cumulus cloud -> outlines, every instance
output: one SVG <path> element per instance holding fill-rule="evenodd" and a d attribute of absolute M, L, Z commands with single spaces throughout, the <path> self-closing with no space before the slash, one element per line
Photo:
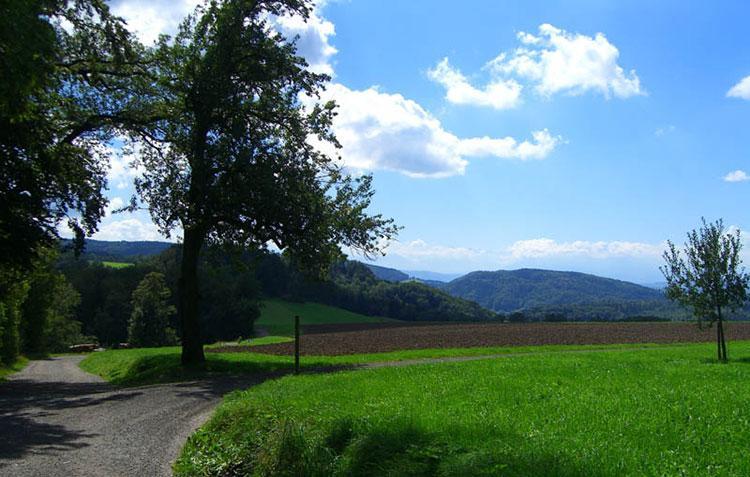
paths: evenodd
<path fill-rule="evenodd" d="M 547 96 L 562 92 L 573 94 L 579 94 L 590 91 L 598 91 L 606 97 L 614 96 L 622 98 L 643 94 L 639 78 L 633 69 L 627 72 L 618 64 L 619 50 L 609 42 L 603 33 L 598 33 L 592 37 L 566 31 L 548 24 L 541 24 L 536 35 L 524 32 L 517 34 L 522 46 L 509 55 L 501 54 L 487 65 L 494 73 L 513 74 L 532 81 L 540 94 Z"/>
<path fill-rule="evenodd" d="M 516 260 L 531 258 L 540 258 L 575 255 L 598 259 L 603 259 L 617 257 L 657 257 L 661 255 L 664 249 L 664 244 L 651 244 L 638 242 L 616 241 L 582 241 L 560 242 L 547 238 L 532 239 L 514 242 L 506 251 L 509 259 Z"/>
<path fill-rule="evenodd" d="M 729 173 L 724 176 L 723 180 L 727 182 L 742 182 L 750 180 L 750 176 L 746 172 L 742 170 L 736 170 Z"/>
<path fill-rule="evenodd" d="M 560 93 L 575 95 L 591 92 L 601 93 L 607 98 L 613 97 L 624 98 L 645 94 L 635 70 L 627 71 L 618 64 L 619 51 L 601 32 L 591 36 L 568 32 L 549 24 L 541 24 L 537 34 L 519 32 L 518 39 L 522 45 L 511 52 L 503 52 L 485 65 L 484 69 L 490 73 L 491 80 L 485 88 L 480 90 L 472 86 L 460 72 L 451 67 L 447 59 L 443 59 L 429 74 L 431 78 L 446 87 L 446 97 L 451 103 L 489 106 L 499 109 L 515 106 L 518 102 L 522 87 L 517 80 L 527 82 L 538 94 L 547 97 Z M 750 98 L 750 80 L 746 86 Z"/>
<path fill-rule="evenodd" d="M 126 21 L 129 28 L 144 43 L 148 45 L 153 44 L 161 34 L 173 35 L 177 32 L 179 25 L 188 14 L 192 13 L 201 0 L 120 0 L 113 3 L 112 12 Z M 290 40 L 296 39 L 298 54 L 305 58 L 311 71 L 332 75 L 333 69 L 330 63 L 332 57 L 338 51 L 330 44 L 330 40 L 335 34 L 334 24 L 321 17 L 318 10 L 324 5 L 320 1 L 306 22 L 299 16 L 287 16 L 270 18 L 272 26 Z"/>
<path fill-rule="evenodd" d="M 750 76 L 746 76 L 726 93 L 727 97 L 739 98 L 741 99 L 750 100 Z"/>
<path fill-rule="evenodd" d="M 473 105 L 491 107 L 498 110 L 508 109 L 515 106 L 519 103 L 522 86 L 513 79 L 495 79 L 487 84 L 482 90 L 471 85 L 463 74 L 449 64 L 448 58 L 444 58 L 436 67 L 428 71 L 428 77 L 434 81 L 444 86 L 446 90 L 446 99 L 451 103 L 463 105 Z"/>
<path fill-rule="evenodd" d="M 290 40 L 296 39 L 297 53 L 305 58 L 309 65 L 309 69 L 313 72 L 333 76 L 334 72 L 331 62 L 333 56 L 337 53 L 337 49 L 330 44 L 330 38 L 336 34 L 334 24 L 319 15 L 318 9 L 314 9 L 306 23 L 300 16 L 288 17 L 278 17 L 275 21 L 276 26 L 285 37 Z"/>
<path fill-rule="evenodd" d="M 153 44 L 158 38 L 160 34 L 174 35 L 185 16 L 192 12 L 201 0 L 120 0 L 112 3 L 112 12 L 126 21 L 129 29 L 144 43 L 148 45 Z"/>
<path fill-rule="evenodd" d="M 519 141 L 512 137 L 496 138 L 485 137 L 475 138 L 460 138 L 444 129 L 440 121 L 414 101 L 397 94 L 384 93 L 373 87 L 365 90 L 352 90 L 341 84 L 331 84 L 323 95 L 322 100 L 333 99 L 339 104 L 338 115 L 334 121 L 334 131 L 343 148 L 341 154 L 346 166 L 356 170 L 387 170 L 399 172 L 408 176 L 437 178 L 463 174 L 468 163 L 466 157 L 492 157 L 506 159 L 543 159 L 562 141 L 545 130 L 532 133 L 532 140 Z"/>
<path fill-rule="evenodd" d="M 122 240 L 129 241 L 162 241 L 166 239 L 160 234 L 156 225 L 149 221 L 141 220 L 137 218 L 123 218 L 123 219 L 111 221 L 102 225 L 97 233 L 94 234 L 92 238 L 99 240 L 114 241 L 118 241 Z"/>

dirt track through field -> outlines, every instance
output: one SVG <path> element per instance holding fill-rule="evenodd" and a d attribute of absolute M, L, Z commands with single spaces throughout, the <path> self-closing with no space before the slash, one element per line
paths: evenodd
<path fill-rule="evenodd" d="M 494 324 L 419 324 L 415 326 L 370 325 L 363 329 L 352 331 L 329 332 L 336 329 L 349 330 L 353 328 L 347 326 L 336 328 L 328 324 L 323 333 L 315 333 L 316 327 L 308 327 L 308 333 L 301 338 L 301 354 L 310 356 L 323 355 L 341 355 L 418 349 L 552 345 L 582 345 L 711 342 L 715 340 L 715 329 L 699 329 L 695 323 L 560 323 Z M 726 325 L 727 340 L 750 340 L 750 322 L 733 322 Z M 248 351 L 290 356 L 293 351 L 293 342 L 247 347 Z M 240 351 L 236 346 L 225 349 L 215 349 L 210 351 Z"/>
<path fill-rule="evenodd" d="M 189 435 L 207 419 L 224 394 L 234 389 L 247 388 L 261 381 L 263 377 L 229 378 L 122 389 L 114 388 L 96 376 L 83 372 L 78 366 L 81 356 L 69 356 L 31 362 L 25 369 L 0 385 L 0 476 L 17 477 L 71 476 L 100 477 L 132 476 L 155 477 L 171 475 L 171 466 Z"/>

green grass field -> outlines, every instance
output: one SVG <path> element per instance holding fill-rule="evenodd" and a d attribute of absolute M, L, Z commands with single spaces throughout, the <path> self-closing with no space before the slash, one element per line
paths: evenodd
<path fill-rule="evenodd" d="M 126 268 L 135 266 L 135 264 L 134 263 L 126 262 L 104 261 L 101 262 L 104 267 L 118 269 Z"/>
<path fill-rule="evenodd" d="M 179 476 L 237 475 L 333 475 L 362 476 L 401 475 L 428 476 L 501 475 L 610 476 L 633 475 L 750 475 L 750 342 L 734 342 L 729 345 L 733 361 L 724 365 L 715 363 L 711 343 L 633 351 L 616 350 L 585 353 L 549 353 L 479 361 L 434 364 L 285 377 L 228 396 L 211 420 L 189 440 L 174 468 Z"/>
<path fill-rule="evenodd" d="M 19 371 L 23 369 L 28 363 L 28 359 L 22 356 L 16 360 L 16 362 L 9 366 L 0 365 L 0 382 L 4 381 L 9 375 Z"/>
<path fill-rule="evenodd" d="M 293 336 L 293 324 L 294 316 L 300 316 L 302 325 L 319 324 L 362 323 L 372 323 L 396 321 L 388 318 L 372 317 L 329 306 L 316 303 L 297 303 L 280 300 L 264 300 L 261 315 L 255 323 L 256 329 L 263 328 L 269 335 L 286 336 Z"/>
<path fill-rule="evenodd" d="M 180 347 L 162 347 L 104 351 L 89 354 L 80 364 L 82 369 L 99 376 L 116 385 L 129 386 L 184 381 L 215 374 L 254 374 L 284 371 L 290 372 L 294 369 L 292 356 L 279 356 L 257 353 L 206 353 L 206 363 L 199 367 L 187 369 L 180 366 Z M 481 357 L 490 355 L 552 353 L 628 349 L 633 349 L 633 345 L 586 345 L 570 346 L 551 345 L 547 346 L 460 348 L 406 350 L 372 354 L 302 357 L 301 364 L 304 372 L 327 368 L 351 367 L 371 363 L 463 357 Z M 251 340 L 275 342 L 289 338 L 273 336 Z M 658 347 L 660 345 L 638 345 L 638 348 Z M 678 347 L 692 345 L 673 345 Z"/>

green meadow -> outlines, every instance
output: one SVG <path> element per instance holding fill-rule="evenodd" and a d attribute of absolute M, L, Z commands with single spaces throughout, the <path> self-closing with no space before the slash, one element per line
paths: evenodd
<path fill-rule="evenodd" d="M 294 316 L 300 316 L 302 325 L 327 324 L 362 323 L 375 323 L 391 321 L 397 321 L 388 318 L 372 317 L 352 312 L 339 308 L 316 303 L 298 303 L 280 300 L 263 300 L 261 314 L 254 324 L 255 328 L 265 330 L 269 335 L 290 336 L 294 334 Z"/>
<path fill-rule="evenodd" d="M 730 363 L 716 364 L 712 344 L 570 353 L 550 350 L 479 361 L 427 364 L 283 377 L 227 396 L 210 421 L 189 440 L 175 466 L 177 476 L 222 476 L 237 475 L 384 476 L 552 475 L 561 476 L 685 475 L 750 475 L 750 342 L 730 343 Z"/>

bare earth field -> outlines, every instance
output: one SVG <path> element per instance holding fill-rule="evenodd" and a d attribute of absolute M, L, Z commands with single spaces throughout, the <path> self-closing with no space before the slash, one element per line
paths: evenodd
<path fill-rule="evenodd" d="M 415 324 L 410 326 L 386 324 L 342 325 L 320 325 L 306 327 L 301 340 L 301 354 L 310 356 L 323 355 L 331 356 L 364 353 L 375 353 L 401 350 L 503 346 L 625 344 L 634 343 L 672 343 L 709 342 L 715 340 L 716 329 L 699 329 L 695 323 L 550 323 L 516 324 L 442 324 Z M 248 351 L 280 355 L 293 354 L 293 342 L 246 347 Z M 750 340 L 750 323 L 733 322 L 726 325 L 726 335 L 729 340 Z M 212 349 L 211 352 L 238 352 L 238 346 Z"/>

